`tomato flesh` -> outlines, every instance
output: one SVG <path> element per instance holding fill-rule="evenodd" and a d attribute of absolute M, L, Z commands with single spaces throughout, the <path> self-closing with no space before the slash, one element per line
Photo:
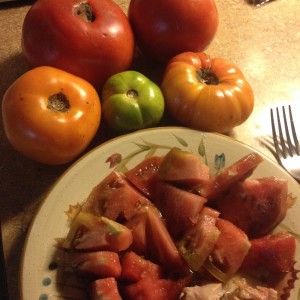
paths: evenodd
<path fill-rule="evenodd" d="M 163 156 L 153 156 L 146 159 L 125 173 L 126 178 L 139 190 L 146 196 L 153 200 L 155 199 L 155 183 L 159 167 L 163 159 Z"/>
<path fill-rule="evenodd" d="M 122 267 L 122 278 L 128 280 L 135 282 L 147 277 L 154 279 L 162 278 L 163 276 L 163 268 L 159 265 L 154 263 L 149 260 L 147 260 L 144 258 L 131 251 L 124 255 L 121 261 Z"/>
<path fill-rule="evenodd" d="M 289 205 L 288 196 L 288 189 L 286 180 L 269 177 L 271 178 L 249 179 L 238 183 L 230 190 L 226 196 L 220 198 L 217 202 L 217 208 L 221 213 L 223 218 L 230 221 L 240 228 L 251 238 L 255 238 L 263 236 L 270 233 L 282 220 L 286 214 Z"/>
<path fill-rule="evenodd" d="M 248 254 L 245 259 L 242 266 L 244 270 L 250 269 L 254 269 L 258 267 L 263 267 L 273 272 L 288 272 L 292 270 L 295 262 L 296 241 L 295 237 L 285 232 L 279 232 L 277 233 L 260 238 L 251 240 L 251 247 Z"/>
<path fill-rule="evenodd" d="M 117 283 L 115 278 L 111 277 L 108 278 L 98 279 L 92 282 L 91 285 L 90 292 L 91 300 L 122 300 L 122 299 L 119 293 Z"/>
<path fill-rule="evenodd" d="M 216 227 L 220 230 L 220 235 L 216 242 L 213 250 L 211 254 L 214 264 L 224 272 L 229 275 L 235 274 L 240 268 L 251 246 L 250 242 L 246 234 L 242 230 L 231 223 L 231 222 L 218 218 L 216 223 Z"/>
<path fill-rule="evenodd" d="M 127 286 L 124 289 L 128 300 L 177 300 L 179 297 L 183 288 L 189 281 L 185 279 L 176 281 L 169 279 L 154 279 L 149 277 L 145 277 L 145 278 L 137 282 Z"/>
<path fill-rule="evenodd" d="M 192 187 L 206 182 L 209 178 L 209 170 L 208 166 L 204 164 L 200 156 L 187 151 L 185 151 L 175 148 L 173 148 L 167 153 L 162 162 L 159 169 L 158 174 L 159 179 L 164 181 L 171 182 L 176 185 L 188 187 Z"/>
<path fill-rule="evenodd" d="M 158 181 L 156 185 L 156 192 L 155 203 L 158 208 L 161 212 L 163 217 L 166 221 L 167 226 L 170 233 L 172 237 L 177 238 L 181 236 L 184 232 L 197 223 L 201 209 L 207 201 L 207 199 L 196 194 L 184 190 L 162 181 Z"/>
<path fill-rule="evenodd" d="M 150 201 L 137 190 L 138 189 L 133 188 L 131 184 L 129 184 L 124 176 L 116 172 L 112 172 L 94 188 L 92 193 L 84 205 L 82 210 L 90 212 L 98 216 L 102 215 L 110 219 L 115 220 L 119 218 L 131 219 L 137 212 L 140 207 L 144 205 L 147 205 Z"/>
<path fill-rule="evenodd" d="M 213 202 L 217 198 L 218 198 L 237 182 L 241 181 L 246 178 L 250 176 L 254 170 L 264 159 L 257 153 L 251 153 L 243 157 L 231 165 L 225 168 L 219 173 L 208 180 L 208 181 L 201 184 L 196 187 L 197 191 L 204 197 Z"/>
<path fill-rule="evenodd" d="M 68 250 L 91 251 L 105 250 L 118 252 L 119 251 L 126 250 L 132 244 L 132 233 L 127 227 L 112 220 L 102 217 L 98 217 L 85 212 L 80 212 L 73 221 L 69 232 L 62 245 L 63 248 Z"/>
<path fill-rule="evenodd" d="M 116 278 L 120 277 L 121 273 L 121 266 L 119 257 L 118 253 L 110 251 L 98 251 L 96 252 L 91 252 L 85 253 L 73 252 L 66 253 L 64 264 L 74 269 L 75 272 L 82 276 L 94 278 L 101 278 L 112 277 Z"/>

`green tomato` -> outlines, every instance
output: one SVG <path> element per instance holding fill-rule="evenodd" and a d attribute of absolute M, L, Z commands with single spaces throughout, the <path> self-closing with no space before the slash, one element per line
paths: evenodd
<path fill-rule="evenodd" d="M 135 71 L 126 71 L 124 72 L 118 73 L 110 77 L 103 86 L 102 95 L 102 105 L 103 117 L 111 128 L 117 131 L 127 132 L 155 126 L 159 123 L 163 115 L 165 106 L 163 95 L 158 85 L 153 82 L 142 74 Z"/>

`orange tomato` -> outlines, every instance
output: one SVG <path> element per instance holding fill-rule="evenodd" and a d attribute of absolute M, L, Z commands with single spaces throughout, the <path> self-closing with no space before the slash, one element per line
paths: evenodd
<path fill-rule="evenodd" d="M 200 52 L 184 52 L 172 58 L 167 65 L 161 87 L 165 99 L 166 109 L 172 116 L 186 126 L 205 131 L 213 131 L 223 133 L 230 131 L 234 127 L 243 123 L 251 115 L 254 105 L 254 97 L 253 90 L 241 71 L 236 65 L 222 58 L 217 58 L 213 59 L 207 54 Z"/>
<path fill-rule="evenodd" d="M 56 165 L 70 162 L 83 152 L 94 137 L 100 125 L 101 113 L 101 106 L 99 97 L 96 91 L 92 85 L 83 79 L 56 68 L 43 66 L 31 70 L 19 77 L 7 90 L 4 96 L 2 104 L 2 113 L 5 132 L 9 141 L 15 149 L 24 155 L 34 160 L 45 164 Z"/>

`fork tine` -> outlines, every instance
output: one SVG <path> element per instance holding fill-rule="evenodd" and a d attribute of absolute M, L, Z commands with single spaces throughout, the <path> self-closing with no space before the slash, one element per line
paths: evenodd
<path fill-rule="evenodd" d="M 275 152 L 274 154 L 279 164 L 283 167 L 296 179 L 300 182 L 300 170 L 299 166 L 300 160 L 300 143 L 297 137 L 295 126 L 292 114 L 292 110 L 290 105 L 287 106 L 282 106 L 282 118 L 280 118 L 280 109 L 276 106 L 276 114 L 274 109 L 270 108 L 272 133 Z"/>
<path fill-rule="evenodd" d="M 283 159 L 284 158 L 288 157 L 287 156 L 287 148 L 285 142 L 285 141 L 282 130 L 280 118 L 278 106 L 276 109 L 277 115 L 277 119 L 279 134 L 280 141 L 282 152 Z"/>
<path fill-rule="evenodd" d="M 292 132 L 295 148 L 296 154 L 299 155 L 300 155 L 299 142 L 299 140 L 298 140 L 294 124 L 293 116 L 292 115 L 291 107 L 289 104 L 288 108 L 289 106 L 289 113 L 291 126 Z"/>
<path fill-rule="evenodd" d="M 270 111 L 271 115 L 271 119 L 272 133 L 274 145 L 275 150 L 278 155 L 280 155 L 281 150 L 280 149 L 278 142 L 276 129 L 275 124 L 274 116 L 272 107 Z"/>
<path fill-rule="evenodd" d="M 285 108 L 286 107 L 282 106 L 283 117 L 284 121 L 285 132 L 286 136 L 286 140 L 288 147 L 289 148 L 286 148 L 290 156 L 293 156 L 293 147 L 290 136 L 289 131 L 287 119 L 286 115 Z M 292 123 L 292 120 L 289 121 Z"/>

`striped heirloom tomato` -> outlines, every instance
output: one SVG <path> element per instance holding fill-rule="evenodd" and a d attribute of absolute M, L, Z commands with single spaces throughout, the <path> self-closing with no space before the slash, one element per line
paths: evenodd
<path fill-rule="evenodd" d="M 184 52 L 172 58 L 167 65 L 161 87 L 165 99 L 166 109 L 172 116 L 186 126 L 205 131 L 213 131 L 223 133 L 227 132 L 246 121 L 252 112 L 254 105 L 254 96 L 252 88 L 239 68 L 232 63 L 222 58 L 212 58 L 208 55 L 202 52 Z"/>

